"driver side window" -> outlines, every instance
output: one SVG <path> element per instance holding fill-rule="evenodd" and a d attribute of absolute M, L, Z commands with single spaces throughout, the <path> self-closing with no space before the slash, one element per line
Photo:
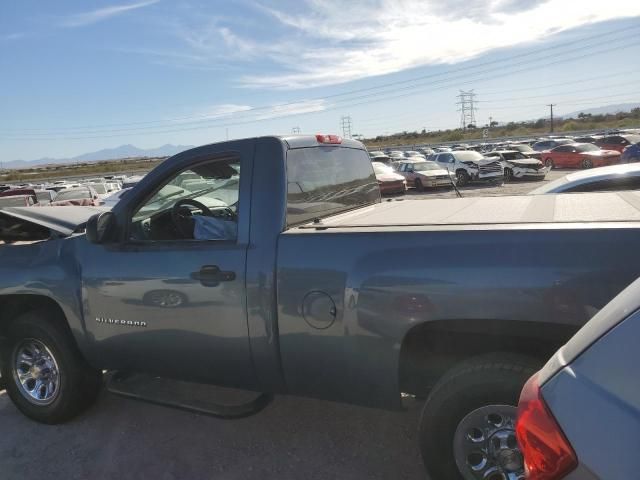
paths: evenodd
<path fill-rule="evenodd" d="M 137 208 L 130 221 L 130 239 L 138 241 L 158 241 L 193 240 L 203 241 L 214 240 L 236 240 L 237 234 L 240 164 L 238 159 L 222 159 L 205 162 L 176 173 L 163 183 L 160 188 Z"/>

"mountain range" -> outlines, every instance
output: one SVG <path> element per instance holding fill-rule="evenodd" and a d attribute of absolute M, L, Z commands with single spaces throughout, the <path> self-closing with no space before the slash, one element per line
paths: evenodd
<path fill-rule="evenodd" d="M 620 112 L 628 112 L 636 108 L 640 108 L 640 103 L 625 103 L 623 104 L 611 105 L 599 107 L 576 111 L 564 114 L 559 114 L 560 117 L 565 118 L 576 118 L 580 113 L 595 115 L 599 115 L 614 114 Z"/>
<path fill-rule="evenodd" d="M 105 160 L 111 160 L 127 158 L 144 157 L 164 157 L 173 155 L 194 147 L 187 145 L 178 145 L 166 144 L 156 148 L 142 149 L 130 144 L 127 144 L 116 147 L 83 154 L 70 158 L 50 158 L 46 157 L 30 161 L 20 160 L 11 161 L 2 163 L 4 168 L 25 168 L 34 167 L 39 165 L 82 162 L 89 162 Z"/>

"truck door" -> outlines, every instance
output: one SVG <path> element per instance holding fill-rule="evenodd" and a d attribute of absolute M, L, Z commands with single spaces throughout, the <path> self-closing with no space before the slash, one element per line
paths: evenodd
<path fill-rule="evenodd" d="M 94 352 L 106 368 L 137 371 L 251 389 L 256 383 L 248 340 L 245 273 L 248 238 L 249 179 L 239 158 L 212 159 L 169 173 L 154 189 L 121 212 L 116 210 L 122 241 L 105 244 L 85 243 L 81 262 L 83 306 L 87 332 L 94 343 Z"/>

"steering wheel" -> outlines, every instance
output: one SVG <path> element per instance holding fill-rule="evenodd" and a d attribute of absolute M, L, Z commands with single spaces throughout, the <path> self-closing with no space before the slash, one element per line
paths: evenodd
<path fill-rule="evenodd" d="M 178 232 L 185 238 L 193 238 L 194 222 L 192 218 L 191 219 L 194 210 L 199 210 L 203 215 L 211 217 L 214 216 L 211 210 L 205 205 L 193 199 L 186 198 L 178 201 L 174 204 L 171 210 L 171 218 L 174 225 Z M 194 207 L 192 209 L 188 207 Z"/>

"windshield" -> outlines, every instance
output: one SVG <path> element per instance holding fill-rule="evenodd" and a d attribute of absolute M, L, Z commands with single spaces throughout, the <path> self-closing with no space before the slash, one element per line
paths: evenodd
<path fill-rule="evenodd" d="M 387 165 L 377 162 L 372 162 L 373 169 L 376 174 L 385 174 L 394 173 L 393 168 Z"/>
<path fill-rule="evenodd" d="M 91 199 L 92 197 L 90 190 L 86 188 L 81 189 L 72 189 L 64 190 L 58 193 L 54 201 L 76 200 L 81 199 Z"/>
<path fill-rule="evenodd" d="M 95 183 L 92 185 L 95 191 L 99 194 L 106 194 L 107 192 L 106 185 L 101 183 Z"/>
<path fill-rule="evenodd" d="M 525 155 L 519 152 L 507 152 L 503 153 L 504 160 L 512 160 L 529 159 Z"/>
<path fill-rule="evenodd" d="M 601 149 L 595 145 L 591 144 L 584 144 L 582 145 L 577 145 L 576 147 L 577 151 L 581 152 L 598 151 Z"/>
<path fill-rule="evenodd" d="M 287 224 L 293 225 L 334 214 L 364 205 L 380 202 L 380 194 L 378 185 L 370 159 L 366 151 L 341 147 L 315 147 L 289 150 L 287 154 Z"/>
<path fill-rule="evenodd" d="M 413 170 L 416 171 L 441 170 L 443 168 L 434 162 L 418 162 L 413 164 Z"/>
<path fill-rule="evenodd" d="M 481 160 L 485 158 L 483 155 L 478 152 L 472 151 L 459 151 L 451 153 L 456 157 L 456 159 L 462 162 L 467 161 L 476 161 Z"/>

